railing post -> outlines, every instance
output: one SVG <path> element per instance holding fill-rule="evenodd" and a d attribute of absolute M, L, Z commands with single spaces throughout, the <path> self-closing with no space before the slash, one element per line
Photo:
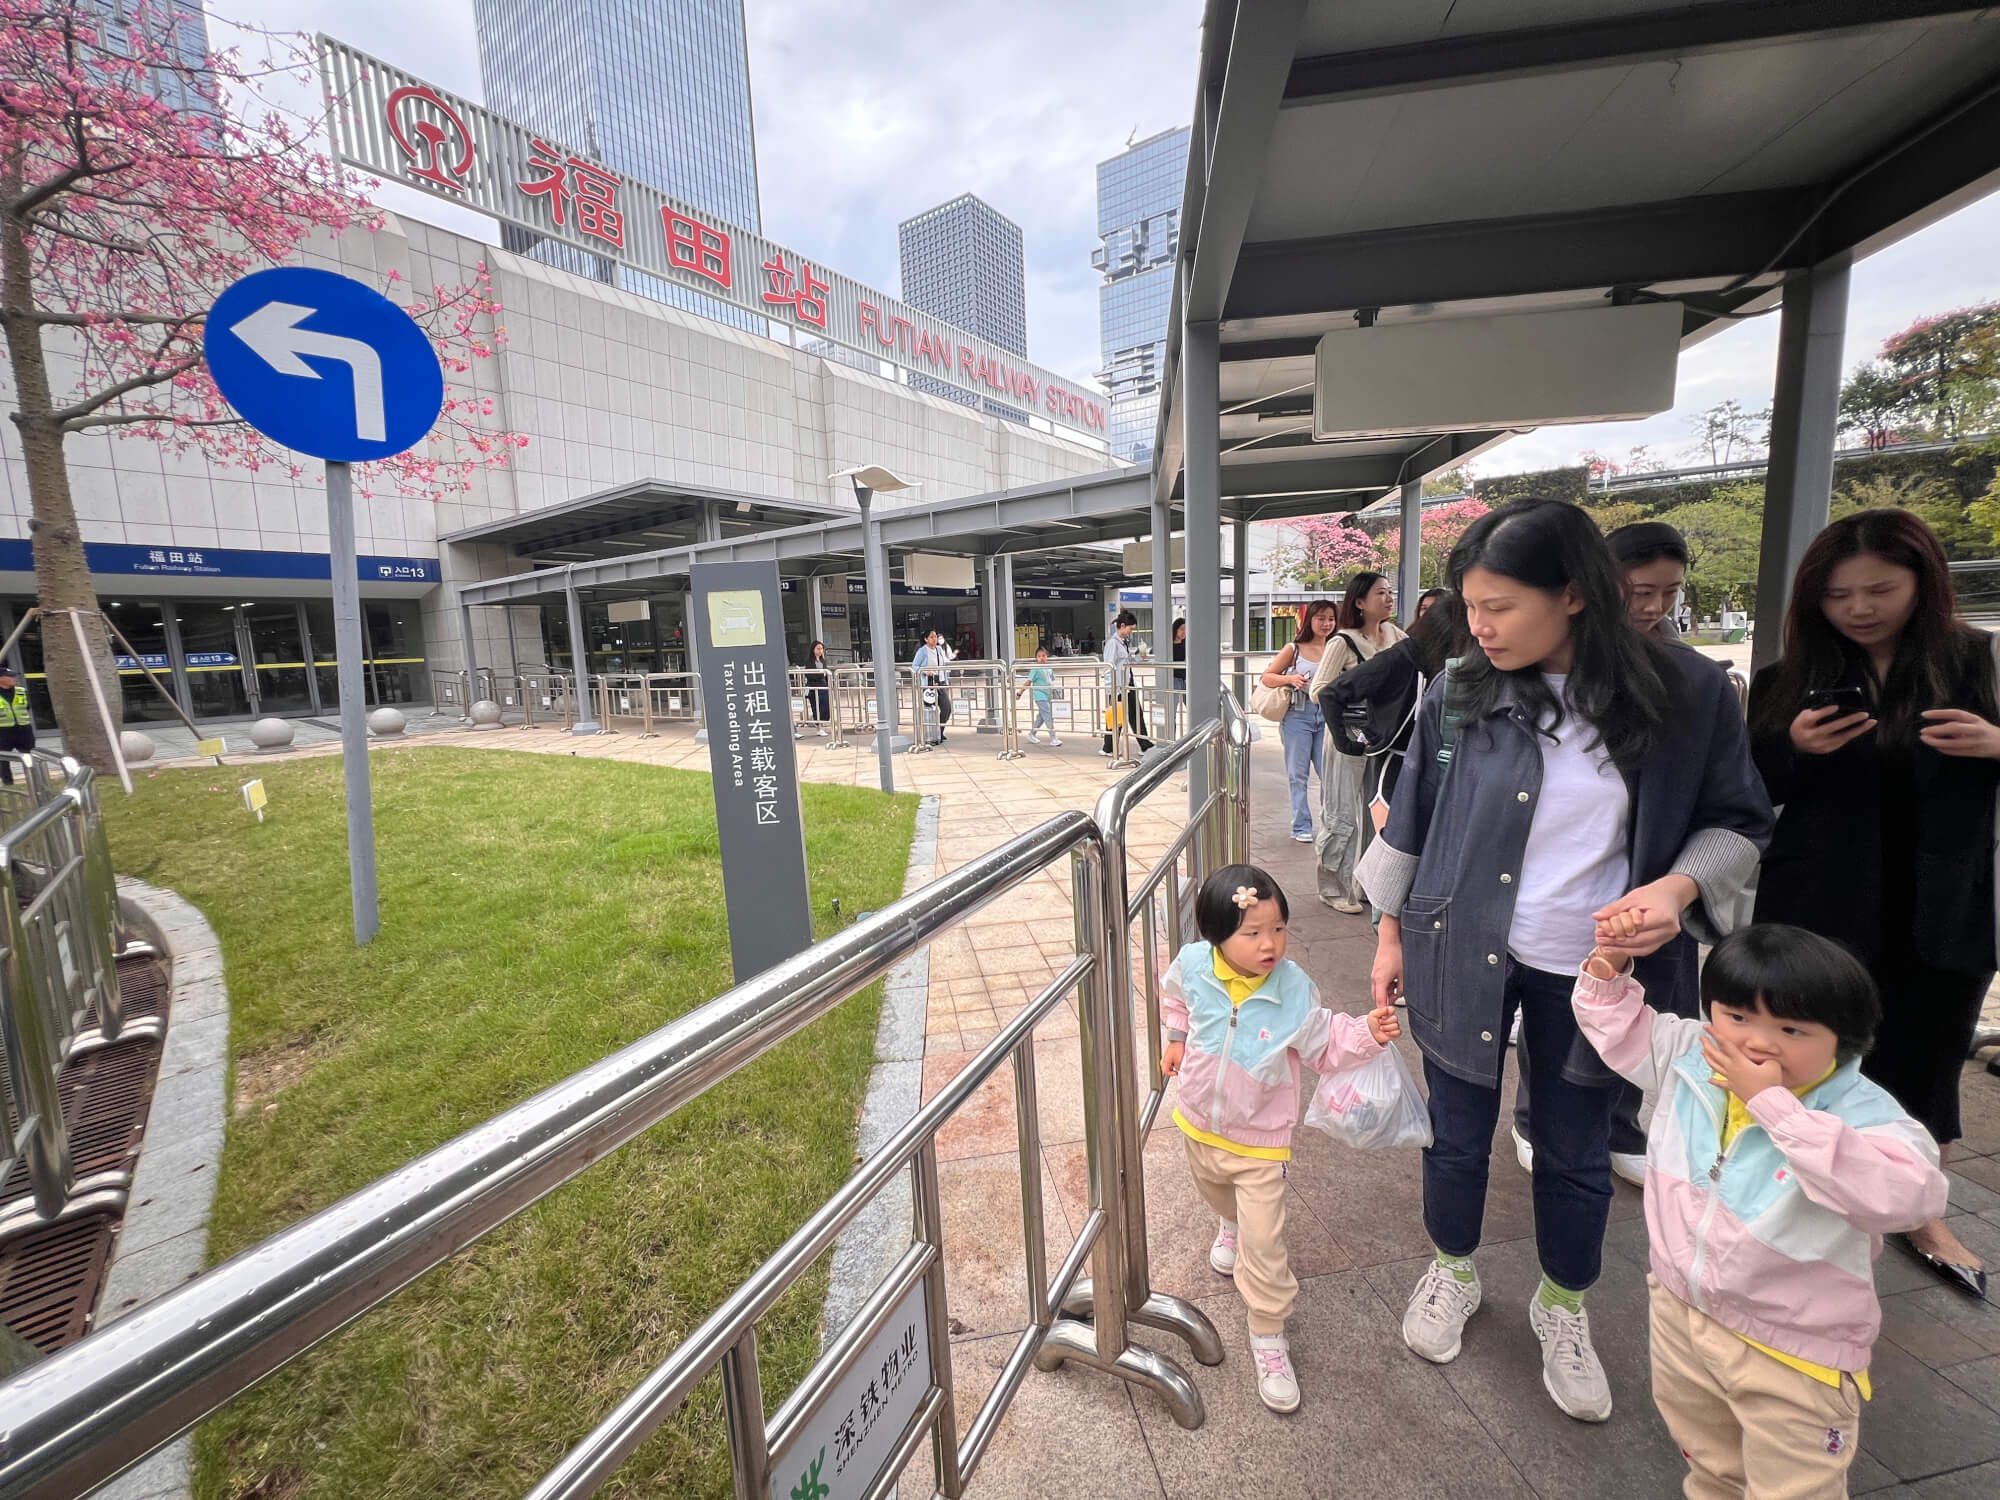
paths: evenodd
<path fill-rule="evenodd" d="M 11 848 L 0 845 L 0 901 L 6 908 L 3 916 L 6 952 L 0 964 L 0 1040 L 4 1041 L 11 1086 L 37 1212 L 46 1219 L 59 1213 L 76 1182 L 62 1115 L 56 1069 L 62 1041 L 51 1033 L 47 1006 L 36 971 L 38 967 L 22 917 Z"/>
<path fill-rule="evenodd" d="M 729 1445 L 734 1500 L 765 1500 L 769 1460 L 757 1346 L 757 1329 L 752 1325 L 723 1356 L 720 1375 Z"/>

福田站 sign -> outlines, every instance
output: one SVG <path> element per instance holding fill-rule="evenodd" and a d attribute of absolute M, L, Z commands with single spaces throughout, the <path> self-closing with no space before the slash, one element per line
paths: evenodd
<path fill-rule="evenodd" d="M 471 103 L 323 35 L 317 40 L 339 157 L 352 165 L 788 325 L 807 348 L 824 339 L 1047 420 L 1054 428 L 1103 441 L 1109 434 L 1104 398 L 993 344 L 619 172 L 530 128 Z"/>

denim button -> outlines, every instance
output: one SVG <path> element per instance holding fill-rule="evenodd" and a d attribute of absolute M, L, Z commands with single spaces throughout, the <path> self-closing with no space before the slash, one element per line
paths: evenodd
<path fill-rule="evenodd" d="M 1499 877 L 1500 883 L 1504 884 L 1511 884 L 1513 878 L 1510 873 L 1502 873 Z"/>
<path fill-rule="evenodd" d="M 1436 920 L 1433 924 L 1434 930 L 1442 930 L 1442 920 Z"/>
<path fill-rule="evenodd" d="M 1497 954 L 1487 954 L 1486 959 L 1489 965 L 1497 965 L 1499 961 Z"/>
<path fill-rule="evenodd" d="M 1517 794 L 1517 802 L 1525 803 L 1529 801 L 1529 793 L 1525 791 L 1519 791 Z"/>
<path fill-rule="evenodd" d="M 1494 1040 L 1491 1031 L 1482 1031 L 1481 1038 L 1482 1042 L 1490 1043 Z"/>

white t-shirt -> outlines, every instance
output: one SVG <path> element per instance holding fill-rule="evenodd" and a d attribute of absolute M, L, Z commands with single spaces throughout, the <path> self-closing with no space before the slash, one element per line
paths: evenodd
<path fill-rule="evenodd" d="M 1596 740 L 1594 728 L 1572 712 L 1557 726 L 1555 742 L 1537 734 L 1543 762 L 1542 782 L 1517 878 L 1518 890 L 1507 951 L 1518 962 L 1549 973 L 1573 974 L 1594 947 L 1593 913 L 1629 890 L 1628 822 L 1631 797 L 1621 773 Z M 1559 700 L 1564 698 L 1566 675 L 1543 673 L 1545 683 Z"/>

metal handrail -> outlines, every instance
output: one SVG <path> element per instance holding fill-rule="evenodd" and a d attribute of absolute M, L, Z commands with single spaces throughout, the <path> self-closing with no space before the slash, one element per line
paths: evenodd
<path fill-rule="evenodd" d="M 1059 816 L 797 955 L 89 1336 L 0 1383 L 0 1493 L 10 1497 L 72 1497 L 106 1481 L 334 1331 L 766 1052 L 886 972 L 899 960 L 1070 851 L 1097 848 L 1097 826 L 1082 812 Z M 1085 902 L 1079 905 L 1079 925 L 1097 920 Z M 1089 1040 L 1105 1048 L 1101 1024 Z M 1087 1104 L 1086 1116 L 1111 1113 Z"/>

